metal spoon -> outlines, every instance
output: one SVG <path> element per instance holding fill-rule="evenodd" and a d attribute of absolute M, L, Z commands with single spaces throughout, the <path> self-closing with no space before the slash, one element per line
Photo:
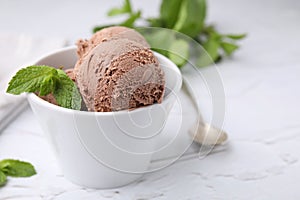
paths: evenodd
<path fill-rule="evenodd" d="M 200 109 L 196 101 L 194 96 L 191 93 L 186 82 L 185 78 L 184 77 L 182 89 L 185 93 L 190 97 L 194 104 L 195 108 L 197 108 L 198 116 L 197 122 L 190 128 L 189 133 L 193 140 L 194 141 L 202 145 L 206 146 L 206 148 L 211 149 L 216 145 L 224 144 L 228 139 L 228 136 L 226 132 L 209 124 L 205 122 L 204 121 L 202 116 L 200 112 Z"/>

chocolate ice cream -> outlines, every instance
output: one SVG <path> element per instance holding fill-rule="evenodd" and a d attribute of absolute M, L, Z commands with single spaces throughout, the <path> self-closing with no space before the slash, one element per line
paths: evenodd
<path fill-rule="evenodd" d="M 77 85 L 82 95 L 84 101 L 89 111 L 106 112 L 127 109 L 132 109 L 156 103 L 161 103 L 164 95 L 164 74 L 156 58 L 143 37 L 134 30 L 122 27 L 112 27 L 96 33 L 90 40 L 80 40 L 78 43 L 78 54 L 79 58 L 74 71 Z"/>
<path fill-rule="evenodd" d="M 134 30 L 126 27 L 118 26 L 115 26 L 111 27 L 105 28 L 100 31 L 96 32 L 89 40 L 85 39 L 81 39 L 77 41 L 77 54 L 79 58 L 79 60 L 81 59 L 94 48 L 99 44 L 102 42 L 113 39 L 118 39 L 125 38 L 139 43 L 146 47 L 150 47 L 149 45 L 141 34 Z"/>

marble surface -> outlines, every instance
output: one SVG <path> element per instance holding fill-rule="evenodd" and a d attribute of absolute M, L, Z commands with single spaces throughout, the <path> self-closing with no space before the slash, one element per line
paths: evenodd
<path fill-rule="evenodd" d="M 8 157 L 18 158 L 32 162 L 38 170 L 38 175 L 27 179 L 10 179 L 6 187 L 0 188 L 0 199 L 53 199 L 57 200 L 76 199 L 208 199 L 300 199 L 300 192 L 298 188 L 300 180 L 300 167 L 299 163 L 300 155 L 300 124 L 299 120 L 300 108 L 298 104 L 300 99 L 299 85 L 300 81 L 299 51 L 300 35 L 299 23 L 300 17 L 300 2 L 295 0 L 255 0 L 251 1 L 231 0 L 215 0 L 209 2 L 209 21 L 217 25 L 218 29 L 224 32 L 247 32 L 248 36 L 241 44 L 241 48 L 232 58 L 226 59 L 217 66 L 222 78 L 225 94 L 226 115 L 224 123 L 224 128 L 229 134 L 230 139 L 225 150 L 208 156 L 203 159 L 194 158 L 178 162 L 162 170 L 146 175 L 139 181 L 122 188 L 107 190 L 97 190 L 81 188 L 67 181 L 63 176 L 52 152 L 32 112 L 28 109 L 21 115 L 4 131 L 0 135 L 0 159 Z M 48 37 L 68 39 L 72 44 L 77 38 L 90 36 L 90 28 L 97 23 L 110 22 L 118 19 L 105 19 L 105 10 L 121 1 L 89 1 L 88 5 L 82 0 L 74 2 L 68 1 L 29 1 L 4 0 L 0 1 L 0 32 L 13 33 L 21 32 L 35 37 L 47 34 Z M 135 7 L 140 8 L 149 16 L 157 14 L 159 1 L 139 1 L 134 1 Z M 205 119 L 209 121 L 212 113 L 209 94 L 202 94 L 199 103 Z M 212 68 L 201 69 L 204 74 Z"/>

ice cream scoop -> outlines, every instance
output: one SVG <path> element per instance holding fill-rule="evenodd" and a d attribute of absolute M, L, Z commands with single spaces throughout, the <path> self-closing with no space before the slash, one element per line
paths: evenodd
<path fill-rule="evenodd" d="M 157 60 L 143 36 L 136 31 L 125 27 L 116 26 L 103 29 L 94 34 L 89 40 L 79 40 L 77 43 L 77 50 L 78 60 L 75 66 L 74 71 L 76 82 L 85 103 L 89 111 L 105 112 L 116 111 L 126 109 L 132 109 L 157 103 L 161 103 L 164 95 L 164 74 L 159 65 Z"/>
<path fill-rule="evenodd" d="M 113 39 L 100 43 L 94 48 L 83 58 L 79 67 L 75 71 L 76 81 L 86 105 L 89 111 L 105 112 L 112 111 L 116 111 L 126 109 L 131 109 L 148 105 L 155 103 L 161 103 L 164 95 L 164 86 L 165 82 L 163 73 L 156 58 L 151 50 L 140 43 L 127 39 L 120 38 L 122 39 Z"/>
<path fill-rule="evenodd" d="M 141 34 L 134 30 L 126 27 L 118 26 L 113 26 L 111 27 L 105 28 L 95 33 L 89 40 L 85 39 L 81 39 L 77 41 L 77 52 L 79 59 L 80 60 L 99 44 L 102 42 L 113 39 L 120 39 L 125 38 L 139 43 L 145 47 L 150 47 L 149 45 Z"/>

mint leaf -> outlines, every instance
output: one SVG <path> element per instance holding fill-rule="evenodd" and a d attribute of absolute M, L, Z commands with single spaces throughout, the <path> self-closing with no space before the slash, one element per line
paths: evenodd
<path fill-rule="evenodd" d="M 236 45 L 231 43 L 225 42 L 221 42 L 221 44 L 220 44 L 222 48 L 228 57 L 229 56 L 233 53 L 233 52 L 239 48 L 240 47 Z"/>
<path fill-rule="evenodd" d="M 119 25 L 128 27 L 132 28 L 136 20 L 140 18 L 141 16 L 141 11 L 137 11 L 139 12 L 133 13 L 131 14 L 128 19 L 121 23 L 121 24 Z"/>
<path fill-rule="evenodd" d="M 228 34 L 223 36 L 225 36 L 225 37 L 235 40 L 239 40 L 244 38 L 248 35 L 246 34 Z"/>
<path fill-rule="evenodd" d="M 119 24 L 121 26 L 130 27 L 130 28 L 134 26 L 135 21 L 141 17 L 141 11 L 133 12 L 132 9 L 131 4 L 129 0 L 125 0 L 122 7 L 118 8 L 114 8 L 112 9 L 108 12 L 108 16 L 113 16 L 123 14 L 129 14 L 129 17 L 123 22 Z M 95 32 L 102 29 L 104 27 L 106 27 L 108 26 L 106 26 L 101 27 L 100 25 L 99 27 L 95 27 L 93 31 Z"/>
<path fill-rule="evenodd" d="M 185 63 L 186 64 L 189 58 L 189 45 L 185 40 L 179 39 L 177 40 L 175 40 L 171 45 L 168 52 L 168 56 L 178 67 L 182 67 Z"/>
<path fill-rule="evenodd" d="M 48 94 L 52 92 L 55 88 L 56 81 L 55 76 L 48 76 L 44 78 L 42 83 L 41 84 L 39 92 L 40 95 L 43 96 Z"/>
<path fill-rule="evenodd" d="M 114 8 L 110 10 L 109 11 L 107 15 L 109 16 L 113 16 L 123 14 L 129 14 L 128 18 L 124 21 L 122 23 L 116 24 L 107 25 L 99 26 L 94 27 L 93 30 L 94 33 L 102 29 L 107 27 L 119 25 L 117 26 L 123 26 L 131 28 L 133 28 L 136 20 L 141 18 L 141 11 L 133 12 L 130 0 L 126 0 L 123 2 L 123 6 L 119 8 Z"/>
<path fill-rule="evenodd" d="M 214 61 L 218 58 L 219 54 L 218 55 L 218 50 L 220 46 L 220 43 L 218 39 L 214 37 L 210 37 L 203 45 L 204 48 L 212 59 Z"/>
<path fill-rule="evenodd" d="M 63 70 L 59 70 L 58 68 L 58 77 L 59 77 L 58 81 L 56 85 L 56 89 L 54 90 L 53 94 L 58 104 L 59 105 L 66 108 L 72 108 L 70 109 L 80 110 L 81 108 L 81 100 L 82 102 L 81 96 L 78 90 L 76 85 L 66 74 Z"/>
<path fill-rule="evenodd" d="M 180 32 L 193 38 L 200 44 L 204 46 L 209 55 L 200 54 L 197 60 L 198 66 L 206 66 L 221 59 L 223 55 L 230 55 L 237 49 L 237 45 L 234 44 L 235 40 L 239 40 L 244 38 L 247 34 L 222 34 L 216 31 L 215 27 L 211 25 L 207 25 L 205 22 L 207 5 L 206 4 L 206 0 L 162 0 L 160 7 L 160 15 L 153 18 L 143 18 L 140 13 L 131 11 L 133 10 L 129 1 L 125 1 L 121 8 L 115 8 L 110 11 L 109 16 L 126 13 L 130 15 L 124 22 L 115 24 L 132 28 L 139 28 L 135 26 L 135 22 L 138 18 L 145 21 L 147 26 L 166 28 Z M 169 41 L 164 41 L 165 37 L 161 38 L 157 37 L 156 38 L 152 37 L 147 38 L 147 35 L 146 38 L 152 49 L 166 56 L 170 56 L 175 60 L 179 67 L 183 64 L 182 60 L 176 58 L 171 54 L 169 55 L 168 50 L 171 45 L 168 46 Z M 158 46 L 152 47 L 152 41 L 155 43 L 162 43 L 164 47 L 163 49 Z M 93 32 L 100 30 L 108 25 L 98 26 L 93 29 Z M 221 44 L 221 42 L 228 42 L 234 45 Z M 129 10 L 128 4 L 130 6 Z"/>
<path fill-rule="evenodd" d="M 180 32 L 185 34 L 193 38 L 200 34 L 203 28 L 206 15 L 206 0 L 183 0 L 180 9 L 178 16 L 178 19 L 173 29 Z"/>
<path fill-rule="evenodd" d="M 58 105 L 63 107 L 78 110 L 80 110 L 81 106 L 81 97 L 76 85 L 65 73 L 64 71 L 48 66 L 43 65 L 41 66 L 30 66 L 26 68 L 19 70 L 9 83 L 9 86 L 7 90 L 7 93 L 18 95 L 24 92 L 39 92 L 39 95 L 43 96 L 52 93 L 57 101 Z"/>
<path fill-rule="evenodd" d="M 180 7 L 183 1 L 181 0 L 163 0 L 160 7 L 160 17 L 164 24 L 166 28 L 173 28 L 178 18 L 178 12 L 179 14 Z"/>
<path fill-rule="evenodd" d="M 215 37 L 210 37 L 203 45 L 204 50 L 206 50 L 206 52 L 203 52 L 199 57 L 197 61 L 197 65 L 200 67 L 203 67 L 211 64 L 219 58 L 219 51 L 220 43 L 219 38 Z"/>
<path fill-rule="evenodd" d="M 183 66 L 187 61 L 189 58 L 189 45 L 187 41 L 183 39 L 177 39 L 175 36 L 174 32 L 173 32 L 168 29 L 135 29 L 138 31 L 142 34 L 150 45 L 152 50 L 153 50 L 160 53 L 169 58 L 179 67 Z"/>
<path fill-rule="evenodd" d="M 29 66 L 29 67 L 19 70 L 9 83 L 9 86 L 6 92 L 12 94 L 18 95 L 24 92 L 35 92 L 39 91 L 40 95 L 44 95 L 49 94 L 51 90 L 53 90 L 55 84 L 55 80 L 54 77 L 58 75 L 56 69 L 46 66 Z"/>
<path fill-rule="evenodd" d="M 122 7 L 118 8 L 113 8 L 110 10 L 109 11 L 107 15 L 110 16 L 120 15 L 121 14 L 132 13 L 132 11 L 131 4 L 129 0 L 125 0 Z"/>
<path fill-rule="evenodd" d="M 15 177 L 28 177 L 32 176 L 36 174 L 36 172 L 34 168 L 30 163 L 22 161 L 10 159 L 6 159 L 1 161 L 0 162 L 0 169 L 5 175 Z"/>
<path fill-rule="evenodd" d="M 147 18 L 146 20 L 148 21 L 151 27 L 162 27 L 163 25 L 163 21 L 159 18 Z"/>
<path fill-rule="evenodd" d="M 152 29 L 148 32 L 147 33 L 147 29 L 135 29 L 138 31 L 143 35 L 151 47 L 151 49 L 163 55 L 168 56 L 168 52 L 171 45 L 175 40 L 176 39 L 173 33 L 174 32 L 171 32 L 167 29 Z"/>
<path fill-rule="evenodd" d="M 0 170 L 0 187 L 6 184 L 7 180 L 7 178 L 5 174 L 3 174 L 5 173 Z"/>
<path fill-rule="evenodd" d="M 247 35 L 245 34 L 222 34 L 216 31 L 216 29 L 212 26 L 207 26 L 203 29 L 206 35 L 206 42 L 204 42 L 204 47 L 213 60 L 214 61 L 218 61 L 219 58 L 221 58 L 220 50 L 223 50 L 224 54 L 228 56 L 232 55 L 234 51 L 236 51 L 239 47 L 238 45 L 234 44 L 235 40 L 243 39 Z M 211 64 L 211 62 L 209 63 L 207 58 L 201 58 L 206 62 L 200 61 L 201 65 L 204 65 L 204 63 L 208 63 L 205 65 Z"/>

